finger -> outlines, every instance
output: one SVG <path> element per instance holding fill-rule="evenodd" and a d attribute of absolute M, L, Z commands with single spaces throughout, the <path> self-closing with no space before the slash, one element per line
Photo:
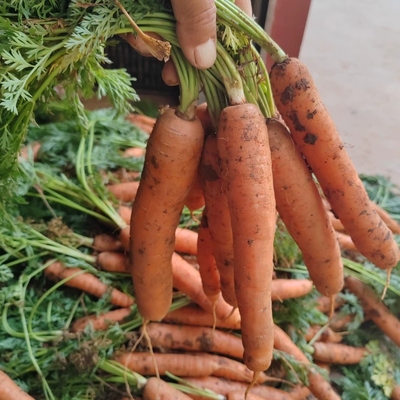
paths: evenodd
<path fill-rule="evenodd" d="M 171 0 L 172 5 L 175 17 L 177 21 L 176 26 L 176 31 L 180 45 L 185 56 L 190 63 L 197 68 L 204 69 L 211 67 L 214 63 L 216 58 L 216 8 L 213 0 Z"/>
<path fill-rule="evenodd" d="M 235 4 L 243 11 L 248 15 L 249 15 L 251 18 L 253 14 L 252 11 L 252 7 L 251 0 L 235 0 Z"/>
<path fill-rule="evenodd" d="M 121 34 L 120 36 L 130 44 L 141 56 L 149 57 L 153 55 L 149 52 L 148 47 L 145 43 L 139 36 L 134 37 L 136 36 L 133 34 Z M 151 32 L 146 34 L 157 39 L 161 39 L 162 38 L 158 35 L 154 33 Z"/>
<path fill-rule="evenodd" d="M 162 78 L 166 85 L 171 86 L 175 86 L 179 84 L 179 80 L 177 72 L 174 64 L 172 60 L 168 60 L 165 64 L 162 70 Z"/>

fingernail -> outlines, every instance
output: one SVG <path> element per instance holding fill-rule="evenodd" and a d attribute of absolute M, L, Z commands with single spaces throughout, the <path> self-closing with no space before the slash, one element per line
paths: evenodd
<path fill-rule="evenodd" d="M 216 59 L 216 45 L 214 39 L 209 39 L 208 41 L 197 46 L 194 50 L 194 55 L 196 66 L 200 69 L 206 69 L 211 67 L 214 63 Z"/>

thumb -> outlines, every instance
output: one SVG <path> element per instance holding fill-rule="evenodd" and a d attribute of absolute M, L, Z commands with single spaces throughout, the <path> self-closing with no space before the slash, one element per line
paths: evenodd
<path fill-rule="evenodd" d="M 179 43 L 185 56 L 190 63 L 197 68 L 202 69 L 206 69 L 210 67 L 214 64 L 216 57 L 216 8 L 213 0 L 171 0 L 172 5 L 175 17 L 177 21 L 176 26 L 176 31 Z"/>

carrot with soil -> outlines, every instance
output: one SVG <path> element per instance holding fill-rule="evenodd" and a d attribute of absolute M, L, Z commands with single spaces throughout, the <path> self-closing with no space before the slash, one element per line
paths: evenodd
<path fill-rule="evenodd" d="M 7 374 L 0 370 L 0 400 L 35 400 L 30 395 L 22 390 Z"/>
<path fill-rule="evenodd" d="M 313 355 L 313 359 L 316 361 L 331 364 L 340 364 L 344 365 L 353 364 L 358 364 L 367 354 L 367 350 L 364 348 L 358 348 L 342 344 L 336 343 L 329 343 L 317 342 L 313 344 L 314 350 Z"/>
<path fill-rule="evenodd" d="M 343 286 L 343 267 L 340 250 L 328 215 L 324 207 L 319 193 L 312 176 L 301 154 L 296 147 L 286 127 L 276 119 L 270 119 L 267 124 L 269 141 L 271 153 L 274 188 L 277 210 L 287 229 L 301 250 L 304 262 L 317 289 L 321 294 L 331 297 L 340 292 Z"/>
<path fill-rule="evenodd" d="M 397 245 L 390 230 L 380 217 L 374 208 L 336 129 L 334 122 L 324 106 L 311 76 L 305 65 L 295 58 L 289 58 L 272 66 L 270 77 L 273 94 L 277 107 L 290 130 L 293 139 L 317 178 L 326 197 L 359 251 L 379 268 L 386 269 L 393 268 L 399 261 L 400 253 Z"/>
<path fill-rule="evenodd" d="M 166 382 L 160 379 L 155 377 L 150 377 L 144 387 L 142 392 L 143 400 L 189 400 L 192 398 L 187 395 L 172 386 Z"/>

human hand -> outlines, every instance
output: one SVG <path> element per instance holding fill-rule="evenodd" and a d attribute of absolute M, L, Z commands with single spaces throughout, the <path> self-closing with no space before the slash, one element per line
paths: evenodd
<path fill-rule="evenodd" d="M 180 46 L 187 60 L 194 66 L 199 69 L 206 69 L 210 67 L 214 64 L 216 57 L 216 9 L 214 0 L 171 0 L 171 2 L 176 20 L 176 32 Z M 179 83 L 178 76 L 171 60 L 165 63 L 162 73 L 162 78 L 167 85 L 173 86 Z M 150 55 L 141 39 L 131 34 L 124 37 L 131 46 L 135 48 L 141 55 L 150 56 Z M 252 15 L 252 11 L 251 0 L 235 0 L 236 5 L 249 15 Z M 154 33 L 152 36 L 157 37 Z"/>

